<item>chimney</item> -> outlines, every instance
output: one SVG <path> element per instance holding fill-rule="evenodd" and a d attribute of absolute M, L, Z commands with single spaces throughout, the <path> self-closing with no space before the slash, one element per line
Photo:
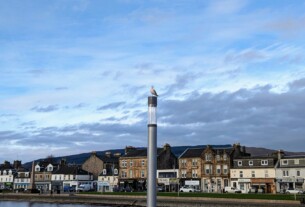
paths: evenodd
<path fill-rule="evenodd" d="M 282 158 L 285 154 L 283 150 L 278 150 L 277 154 L 278 156 L 278 160 L 282 159 Z"/>
<path fill-rule="evenodd" d="M 129 153 L 130 152 L 135 150 L 135 147 L 131 146 L 126 146 L 125 149 L 125 155 Z"/>
<path fill-rule="evenodd" d="M 115 153 L 114 156 L 116 157 L 120 157 L 121 155 L 121 153 Z"/>
<path fill-rule="evenodd" d="M 105 151 L 105 156 L 109 158 L 111 157 L 111 153 L 112 152 L 108 151 L 106 153 Z"/>
<path fill-rule="evenodd" d="M 246 153 L 246 146 L 243 146 L 242 148 L 242 152 L 245 153 Z"/>
<path fill-rule="evenodd" d="M 163 150 L 166 151 L 171 149 L 171 146 L 167 143 L 163 146 Z"/>
<path fill-rule="evenodd" d="M 13 164 L 13 168 L 15 169 L 19 169 L 17 168 L 21 167 L 21 161 L 19 160 L 15 160 Z"/>

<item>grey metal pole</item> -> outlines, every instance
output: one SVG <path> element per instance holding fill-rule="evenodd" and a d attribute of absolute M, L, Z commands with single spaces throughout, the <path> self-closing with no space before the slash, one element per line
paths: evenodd
<path fill-rule="evenodd" d="M 148 146 L 147 150 L 148 164 L 147 188 L 147 207 L 156 207 L 156 202 L 157 198 L 156 193 L 156 183 L 157 161 L 157 118 L 156 114 L 157 102 L 157 97 L 153 96 L 149 96 L 151 97 L 148 97 Z"/>

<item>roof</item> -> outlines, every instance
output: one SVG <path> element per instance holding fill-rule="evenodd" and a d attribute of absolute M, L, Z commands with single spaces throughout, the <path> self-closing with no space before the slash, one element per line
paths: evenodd
<path fill-rule="evenodd" d="M 187 158 L 200 157 L 204 149 L 205 148 L 196 148 L 192 149 L 188 148 L 188 150 L 187 148 L 183 154 L 180 154 L 182 155 L 178 158 Z"/>
<path fill-rule="evenodd" d="M 135 149 L 130 151 L 126 154 L 121 157 L 147 157 L 147 150 L 146 148 L 142 148 L 140 149 Z M 163 148 L 157 148 L 157 156 L 158 156 L 163 152 Z"/>
<path fill-rule="evenodd" d="M 305 158 L 305 155 L 292 155 L 288 156 L 285 156 L 280 159 L 290 159 L 301 158 Z"/>
<path fill-rule="evenodd" d="M 78 166 L 63 166 L 61 167 L 57 170 L 52 174 L 58 174 L 73 175 L 71 174 L 80 175 L 86 175 L 90 174 L 90 175 L 92 174 L 82 169 Z"/>
<path fill-rule="evenodd" d="M 104 162 L 111 163 L 118 163 L 119 161 L 119 157 L 111 156 L 102 155 L 98 155 L 96 156 Z"/>
<path fill-rule="evenodd" d="M 274 160 L 278 158 L 273 156 L 267 155 L 259 155 L 257 156 L 242 157 L 238 157 L 234 158 L 234 160 L 243 159 L 253 160 L 258 159 L 272 159 Z"/>

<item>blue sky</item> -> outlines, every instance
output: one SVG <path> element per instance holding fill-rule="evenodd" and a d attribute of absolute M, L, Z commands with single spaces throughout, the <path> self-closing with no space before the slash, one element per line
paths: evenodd
<path fill-rule="evenodd" d="M 10 1 L 0 0 L 0 160 L 9 160 L 20 159 L 25 162 L 50 155 L 61 156 L 106 149 L 123 148 L 127 145 L 138 146 L 147 146 L 146 112 L 150 86 L 154 85 L 160 95 L 158 109 L 158 147 L 168 142 L 172 145 L 201 144 L 232 144 L 239 141 L 242 145 L 294 151 L 305 151 L 304 135 L 305 131 L 305 66 L 305 2 L 301 0 L 290 1 L 236 0 L 215 1 L 181 0 L 172 1 L 162 0 L 143 1 L 137 0 L 113 0 L 109 1 L 87 0 L 58 0 L 50 1 L 42 0 Z"/>

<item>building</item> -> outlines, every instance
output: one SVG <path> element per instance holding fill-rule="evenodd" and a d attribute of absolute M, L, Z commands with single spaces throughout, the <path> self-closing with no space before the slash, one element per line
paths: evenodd
<path fill-rule="evenodd" d="M 230 173 L 231 175 L 231 186 L 235 187 L 239 189 L 244 193 L 252 192 L 265 193 L 276 193 L 275 176 L 275 170 L 277 162 L 277 156 L 253 156 L 251 157 L 238 157 L 233 160 L 233 166 Z"/>
<path fill-rule="evenodd" d="M 45 192 L 49 192 L 51 189 L 51 183 L 52 173 L 56 171 L 58 168 L 58 164 L 54 163 L 53 160 L 42 160 L 44 161 L 37 162 L 34 167 L 34 182 L 35 188 L 40 190 L 42 193 Z"/>
<path fill-rule="evenodd" d="M 92 189 L 94 189 L 93 178 L 93 174 L 83 170 L 80 166 L 74 165 L 60 165 L 58 169 L 52 173 L 51 181 L 52 185 L 51 189 L 55 192 L 62 191 L 68 191 L 71 189 L 77 190 L 80 185 L 83 184 L 90 184 L 92 185 Z"/>
<path fill-rule="evenodd" d="M 279 151 L 278 153 L 280 153 L 279 157 L 279 161 L 276 170 L 276 182 L 277 192 L 285 192 L 286 189 L 296 189 L 305 190 L 305 185 L 304 181 L 305 175 L 305 155 L 302 155 L 286 156 Z"/>
<path fill-rule="evenodd" d="M 141 191 L 146 190 L 147 172 L 147 148 L 142 148 L 138 149 L 133 147 L 126 147 L 125 151 L 125 155 L 121 156 L 119 160 L 120 167 L 119 182 L 120 187 L 128 191 Z M 157 169 L 159 170 L 174 169 L 178 169 L 178 164 L 176 156 L 172 153 L 171 148 L 169 144 L 165 144 L 162 148 L 157 148 Z"/>
<path fill-rule="evenodd" d="M 118 189 L 118 185 L 119 173 L 118 166 L 114 166 L 114 167 L 110 169 L 108 168 L 104 168 L 101 173 L 98 177 L 97 187 L 97 191 L 102 192 L 112 192 Z"/>
<path fill-rule="evenodd" d="M 214 146 L 208 145 L 204 147 L 198 148 L 188 148 L 181 154 L 179 158 L 180 182 L 181 185 L 191 185 L 196 189 L 200 190 L 204 192 L 221 192 L 225 187 L 229 186 L 230 176 L 230 169 L 234 157 L 250 156 L 250 154 L 246 153 L 246 147 L 241 148 L 240 144 L 235 144 L 233 145 L 224 145 Z"/>
<path fill-rule="evenodd" d="M 103 174 L 103 170 L 106 169 L 106 172 L 110 172 L 113 169 L 117 169 L 118 171 L 119 161 L 119 157 L 122 155 L 119 153 L 112 154 L 110 151 L 105 153 L 105 154 L 98 155 L 94 150 L 91 155 L 82 165 L 82 169 L 89 172 L 93 174 L 93 178 L 94 180 L 98 180 L 98 177 L 102 172 Z"/>
<path fill-rule="evenodd" d="M 17 170 L 21 165 L 21 161 L 15 160 L 17 161 L 14 161 L 13 165 L 9 162 L 8 161 L 4 161 L 4 163 L 0 165 L 0 189 L 13 189 L 14 186 L 13 185 L 15 176 L 17 175 Z"/>
<path fill-rule="evenodd" d="M 26 169 L 22 168 L 21 168 L 17 170 L 17 172 L 16 176 L 14 180 L 14 189 L 18 190 L 19 189 L 23 190 L 22 189 L 26 190 L 30 189 L 30 185 L 31 181 L 30 171 Z"/>

